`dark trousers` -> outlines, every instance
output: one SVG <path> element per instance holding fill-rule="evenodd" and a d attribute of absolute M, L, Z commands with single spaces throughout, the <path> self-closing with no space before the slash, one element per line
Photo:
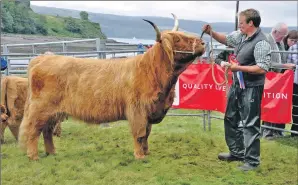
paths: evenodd
<path fill-rule="evenodd" d="M 229 90 L 228 99 L 224 121 L 225 131 L 225 136 L 226 142 L 231 154 L 235 156 L 240 158 L 244 158 L 244 161 L 252 165 L 259 165 L 260 161 L 260 127 L 261 107 L 261 103 L 263 92 L 264 86 L 248 87 L 245 89 L 240 89 L 239 85 L 233 84 Z"/>
<path fill-rule="evenodd" d="M 298 132 L 298 84 L 295 84 L 294 82 L 293 89 L 293 102 L 292 115 L 292 119 L 293 123 L 291 129 L 292 131 L 296 131 Z M 297 134 L 295 134 L 291 133 L 291 136 L 298 136 Z M 295 107 L 296 105 L 297 107 Z"/>

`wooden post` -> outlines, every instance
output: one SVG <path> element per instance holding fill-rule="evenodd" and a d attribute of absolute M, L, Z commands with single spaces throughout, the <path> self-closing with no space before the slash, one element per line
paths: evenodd
<path fill-rule="evenodd" d="M 239 5 L 239 1 L 236 1 L 236 8 L 235 21 L 235 32 L 238 28 L 238 15 Z"/>

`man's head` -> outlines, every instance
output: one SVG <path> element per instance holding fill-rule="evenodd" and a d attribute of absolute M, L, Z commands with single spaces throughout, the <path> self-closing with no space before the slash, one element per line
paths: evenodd
<path fill-rule="evenodd" d="M 247 34 L 255 31 L 256 28 L 258 28 L 261 22 L 261 18 L 259 12 L 257 10 L 253 9 L 248 9 L 241 12 L 240 11 L 239 18 L 239 26 L 240 30 L 243 34 Z"/>
<path fill-rule="evenodd" d="M 281 42 L 288 33 L 288 26 L 284 23 L 277 23 L 272 29 L 271 33 L 273 37 L 276 42 Z"/>

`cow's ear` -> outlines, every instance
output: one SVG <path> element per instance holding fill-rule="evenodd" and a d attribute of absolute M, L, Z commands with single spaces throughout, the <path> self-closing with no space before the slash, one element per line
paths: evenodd
<path fill-rule="evenodd" d="M 163 37 L 161 36 L 160 40 L 157 42 L 162 43 L 162 41 Z"/>

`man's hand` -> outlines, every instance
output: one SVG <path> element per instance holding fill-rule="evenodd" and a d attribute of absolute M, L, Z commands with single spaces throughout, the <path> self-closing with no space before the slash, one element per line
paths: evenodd
<path fill-rule="evenodd" d="M 227 66 L 228 68 L 230 65 L 230 63 L 223 61 L 221 61 L 220 66 L 223 68 Z"/>
<path fill-rule="evenodd" d="M 291 63 L 287 63 L 285 64 L 282 65 L 286 68 L 293 69 L 297 66 L 295 64 Z"/>
<path fill-rule="evenodd" d="M 211 29 L 211 25 L 207 24 L 205 24 L 204 26 L 203 24 L 202 31 L 204 32 L 209 35 L 210 35 L 210 32 L 212 28 Z"/>
<path fill-rule="evenodd" d="M 239 71 L 239 67 L 238 69 L 239 65 L 236 63 L 232 62 L 229 67 L 232 72 L 236 72 Z"/>

